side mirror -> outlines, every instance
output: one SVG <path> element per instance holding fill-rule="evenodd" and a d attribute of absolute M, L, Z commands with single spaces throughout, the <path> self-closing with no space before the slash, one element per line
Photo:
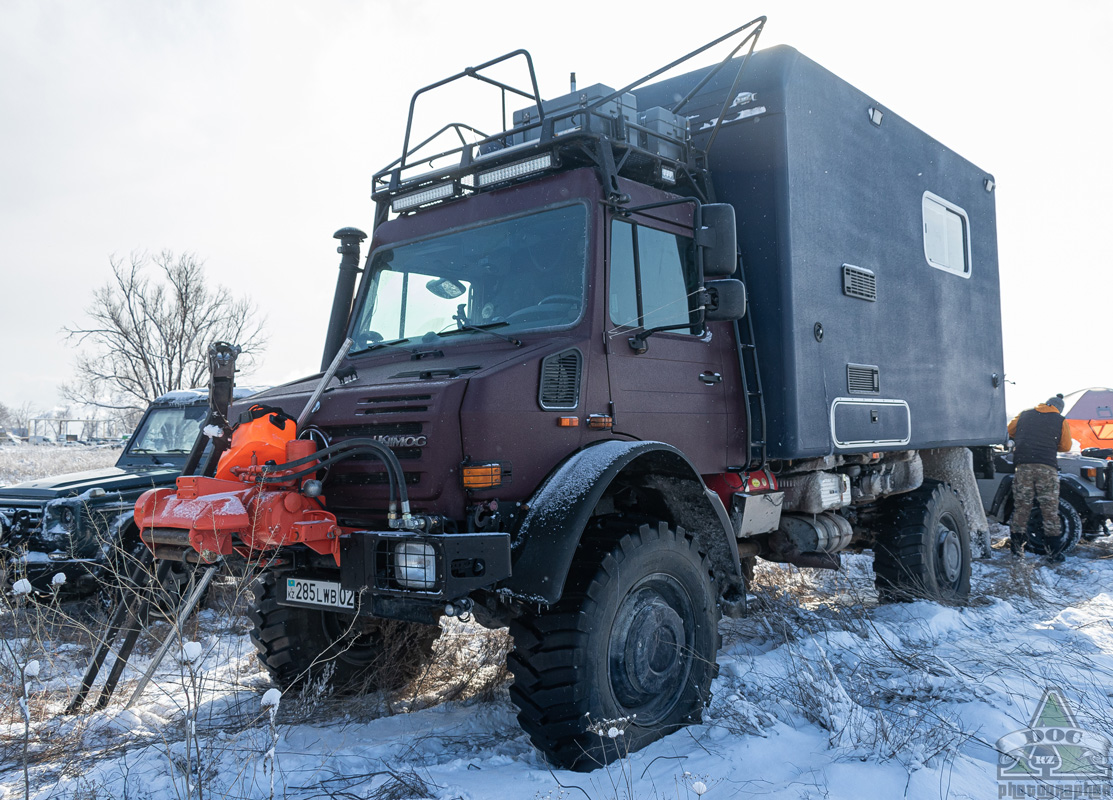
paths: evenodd
<path fill-rule="evenodd" d="M 704 278 L 727 278 L 735 273 L 737 266 L 737 243 L 736 220 L 733 206 L 725 203 L 715 203 L 700 206 L 701 228 L 697 233 L 697 243 L 702 249 Z"/>
<path fill-rule="evenodd" d="M 704 320 L 710 322 L 739 320 L 745 316 L 747 302 L 745 285 L 741 281 L 734 279 L 725 279 L 706 283 L 704 290 L 707 296 L 704 313 Z"/>

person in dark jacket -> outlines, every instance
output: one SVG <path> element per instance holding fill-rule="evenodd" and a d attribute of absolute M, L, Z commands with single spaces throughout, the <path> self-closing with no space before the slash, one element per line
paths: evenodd
<path fill-rule="evenodd" d="M 1062 536 L 1058 511 L 1059 495 L 1059 478 L 1056 453 L 1070 451 L 1072 439 L 1069 426 L 1063 415 L 1064 403 L 1061 393 L 1034 408 L 1021 412 L 1008 424 L 1008 434 L 1015 441 L 1014 454 L 1015 475 L 1013 484 L 1014 508 L 1010 523 L 1010 546 L 1013 553 L 1020 556 L 1023 552 L 1029 518 L 1034 500 L 1038 501 L 1041 509 L 1045 541 L 1049 548 L 1048 557 L 1054 562 L 1062 562 L 1063 556 L 1053 545 Z"/>

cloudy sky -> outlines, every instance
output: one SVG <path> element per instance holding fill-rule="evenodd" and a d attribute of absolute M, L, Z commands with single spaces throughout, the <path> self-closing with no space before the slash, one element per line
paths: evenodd
<path fill-rule="evenodd" d="M 936 0 L 929 3 L 787 0 L 763 5 L 715 0 L 699 3 L 469 3 L 444 0 L 208 0 L 0 0 L 0 404 L 53 406 L 75 355 L 61 330 L 81 322 L 91 291 L 109 278 L 109 257 L 166 249 L 194 252 L 205 261 L 210 281 L 254 298 L 269 319 L 270 348 L 250 382 L 275 384 L 318 368 L 338 260 L 331 234 L 345 225 L 371 230 L 370 176 L 398 156 L 410 96 L 415 89 L 512 49 L 527 48 L 535 59 L 543 97 L 564 94 L 572 70 L 582 87 L 598 81 L 618 87 L 761 13 L 769 17 L 761 45 L 790 44 L 996 176 L 1009 410 L 1014 412 L 1053 393 L 1113 383 L 1108 330 L 1110 258 L 1106 237 L 1113 211 L 1113 159 L 1109 156 L 1112 4 L 1105 0 L 1062 0 L 1056 3 Z"/>

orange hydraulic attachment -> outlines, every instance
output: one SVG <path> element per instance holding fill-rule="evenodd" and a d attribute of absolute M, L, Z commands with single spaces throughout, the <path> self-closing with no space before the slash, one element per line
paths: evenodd
<path fill-rule="evenodd" d="M 334 516 L 322 508 L 322 498 L 308 497 L 298 492 L 302 482 L 313 474 L 272 483 L 258 482 L 264 475 L 269 478 L 284 477 L 311 467 L 311 462 L 289 471 L 269 471 L 258 463 L 260 452 L 266 459 L 287 463 L 310 456 L 317 450 L 312 441 L 288 438 L 280 455 L 276 453 L 273 440 L 256 447 L 246 444 L 238 448 L 233 435 L 233 447 L 221 458 L 216 477 L 182 476 L 177 479 L 176 489 L 153 489 L 141 495 L 135 505 L 135 519 L 148 543 L 158 540 L 158 529 L 188 530 L 189 543 L 205 563 L 235 553 L 248 557 L 286 545 L 300 543 L 321 554 L 331 554 L 339 566 L 339 544 L 342 531 Z M 269 424 L 266 417 L 253 422 Z"/>

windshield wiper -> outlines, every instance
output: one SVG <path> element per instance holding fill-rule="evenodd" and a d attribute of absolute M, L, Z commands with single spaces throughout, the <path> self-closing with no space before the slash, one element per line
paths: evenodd
<path fill-rule="evenodd" d="M 465 312 L 465 303 L 457 306 L 457 314 L 452 317 L 458 327 L 454 330 L 447 330 L 439 332 L 439 336 L 453 335 L 465 331 L 474 331 L 491 335 L 508 342 L 517 347 L 521 347 L 522 343 L 520 339 L 493 332 L 492 328 L 507 326 L 509 321 L 501 320 L 477 325 L 469 322 Z"/>
<path fill-rule="evenodd" d="M 372 351 L 381 348 L 397 344 L 406 343 L 410 341 L 407 337 L 393 340 L 376 342 L 366 347 L 348 351 L 348 356 L 356 355 Z"/>

